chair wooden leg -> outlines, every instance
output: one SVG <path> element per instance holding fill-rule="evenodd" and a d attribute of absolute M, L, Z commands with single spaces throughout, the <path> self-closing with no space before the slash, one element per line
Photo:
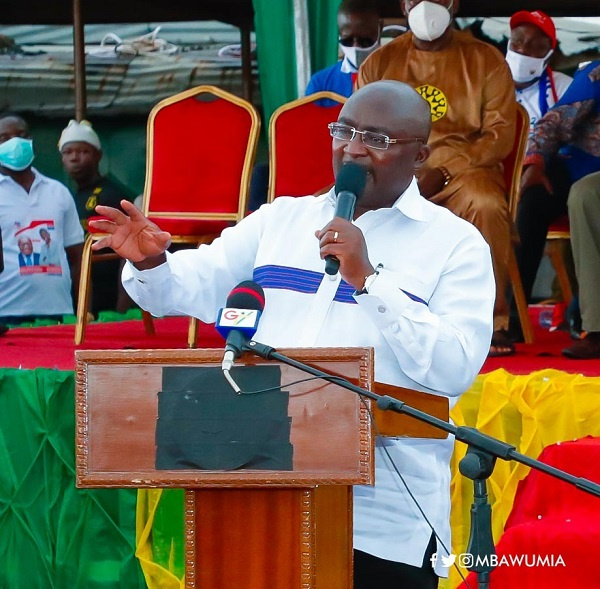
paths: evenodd
<path fill-rule="evenodd" d="M 546 250 L 556 273 L 559 284 L 563 297 L 563 301 L 567 306 L 570 302 L 573 295 L 570 281 L 567 272 L 561 248 L 561 239 L 549 239 L 547 242 Z"/>
<path fill-rule="evenodd" d="M 155 327 L 154 327 L 152 315 L 148 312 L 142 309 L 142 319 L 146 335 L 156 335 Z"/>
<path fill-rule="evenodd" d="M 198 321 L 195 317 L 191 317 L 188 332 L 188 348 L 192 349 L 196 348 L 197 338 L 198 325 Z"/>
<path fill-rule="evenodd" d="M 510 248 L 508 269 L 509 277 L 511 283 L 523 335 L 525 343 L 533 343 L 534 339 L 533 330 L 527 304 L 524 293 L 516 259 L 514 248 Z"/>
<path fill-rule="evenodd" d="M 91 248 L 93 241 L 92 236 L 88 235 L 85 240 L 82 255 L 77 304 L 77 311 L 75 331 L 75 344 L 80 345 L 84 341 L 87 322 L 90 291 L 91 268 L 92 260 L 92 252 Z"/>

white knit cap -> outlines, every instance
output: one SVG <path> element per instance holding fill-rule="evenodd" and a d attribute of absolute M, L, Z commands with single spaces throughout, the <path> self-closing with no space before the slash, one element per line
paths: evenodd
<path fill-rule="evenodd" d="M 101 151 L 101 144 L 98 136 L 95 131 L 94 131 L 90 122 L 86 120 L 79 122 L 75 120 L 70 120 L 66 128 L 62 132 L 58 144 L 59 151 L 62 151 L 63 146 L 67 143 L 72 142 L 84 142 L 89 144 Z"/>

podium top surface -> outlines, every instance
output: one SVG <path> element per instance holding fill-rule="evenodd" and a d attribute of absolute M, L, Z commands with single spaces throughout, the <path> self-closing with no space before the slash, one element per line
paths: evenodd
<path fill-rule="evenodd" d="M 265 485 L 295 487 L 329 484 L 369 484 L 373 482 L 373 440 L 366 402 L 362 402 L 359 396 L 335 384 L 310 377 L 296 368 L 244 354 L 237 365 L 249 367 L 275 366 L 281 388 L 270 394 L 281 412 L 281 395 L 285 395 L 283 417 L 272 415 L 260 394 L 246 395 L 242 402 L 248 414 L 237 414 L 240 405 L 225 388 L 222 398 L 231 404 L 221 407 L 220 396 L 211 394 L 212 385 L 188 383 L 206 383 L 206 375 L 220 374 L 222 350 L 166 350 L 88 351 L 76 351 L 76 457 L 78 486 L 109 487 L 260 487 Z M 371 348 L 281 349 L 283 354 L 327 372 L 343 376 L 370 390 L 373 380 L 373 352 Z M 246 452 L 250 447 L 260 459 L 246 461 L 255 466 L 227 469 L 210 469 L 220 456 L 229 465 L 233 445 L 237 453 L 243 443 Z M 192 439 L 191 448 L 181 448 L 184 440 Z M 231 430 L 234 439 L 224 439 L 225 430 Z M 209 465 L 188 467 L 190 455 L 192 464 Z M 251 423 L 258 431 L 253 433 Z"/>

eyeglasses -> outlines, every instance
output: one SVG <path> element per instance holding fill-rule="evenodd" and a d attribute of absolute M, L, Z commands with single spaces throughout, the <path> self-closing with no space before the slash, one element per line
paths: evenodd
<path fill-rule="evenodd" d="M 340 37 L 338 40 L 339 44 L 345 47 L 352 47 L 356 43 L 359 48 L 369 48 L 373 46 L 377 42 L 377 38 L 361 37 Z"/>
<path fill-rule="evenodd" d="M 357 134 L 361 135 L 362 142 L 366 147 L 374 149 L 384 150 L 388 149 L 389 144 L 408 144 L 416 142 L 426 143 L 423 138 L 401 138 L 393 139 L 385 134 L 362 130 L 362 131 L 350 126 L 338 123 L 330 123 L 328 127 L 330 131 L 330 135 L 335 139 L 342 141 L 351 142 L 355 138 Z"/>

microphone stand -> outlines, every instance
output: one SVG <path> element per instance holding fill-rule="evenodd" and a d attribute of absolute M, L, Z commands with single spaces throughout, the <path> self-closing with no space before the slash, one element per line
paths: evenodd
<path fill-rule="evenodd" d="M 275 360 L 327 381 L 375 401 L 379 409 L 392 411 L 406 415 L 453 435 L 468 446 L 466 455 L 459 463 L 460 473 L 474 482 L 474 501 L 471 507 L 471 519 L 470 536 L 467 551 L 472 557 L 472 565 L 466 568 L 476 574 L 479 589 L 489 589 L 490 574 L 494 567 L 491 556 L 495 553 L 491 522 L 491 506 L 488 501 L 486 482 L 491 475 L 497 458 L 508 461 L 513 460 L 568 483 L 589 494 L 600 497 L 600 485 L 587 479 L 575 476 L 520 453 L 516 451 L 515 447 L 470 427 L 462 426 L 458 427 L 408 405 L 387 395 L 382 396 L 355 385 L 341 377 L 334 376 L 284 355 L 267 345 L 251 340 L 243 345 L 243 350 L 267 360 Z"/>

